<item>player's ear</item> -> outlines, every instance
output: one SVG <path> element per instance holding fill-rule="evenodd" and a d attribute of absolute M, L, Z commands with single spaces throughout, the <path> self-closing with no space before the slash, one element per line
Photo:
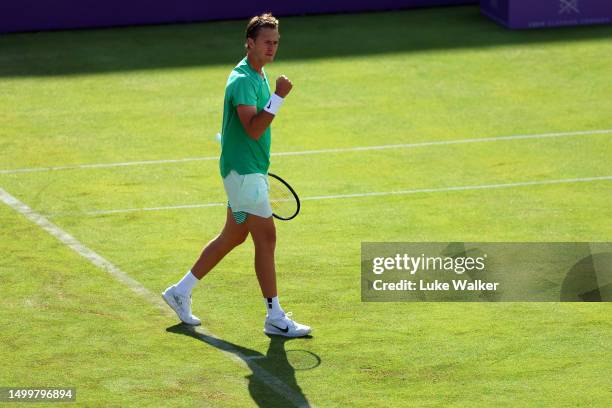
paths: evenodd
<path fill-rule="evenodd" d="M 248 39 L 247 37 L 247 41 L 246 43 L 247 49 L 252 48 L 253 48 L 255 43 L 254 39 L 253 39 L 249 37 Z"/>

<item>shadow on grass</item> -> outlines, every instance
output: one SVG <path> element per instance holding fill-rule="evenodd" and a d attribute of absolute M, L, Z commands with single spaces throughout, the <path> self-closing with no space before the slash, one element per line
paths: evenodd
<path fill-rule="evenodd" d="M 301 350 L 288 350 L 293 354 L 297 354 L 298 358 L 293 358 L 290 364 L 285 346 L 286 342 L 299 339 L 292 339 L 276 336 L 270 336 L 270 343 L 266 355 L 254 350 L 237 345 L 204 333 L 195 327 L 181 323 L 165 329 L 169 332 L 185 335 L 206 343 L 224 352 L 229 353 L 245 362 L 252 372 L 247 378 L 249 391 L 255 403 L 261 407 L 279 407 L 296 406 L 305 407 L 309 406 L 309 402 L 302 392 L 295 378 L 295 370 L 316 368 L 320 363 L 320 358 L 312 352 Z"/>
<path fill-rule="evenodd" d="M 0 77 L 46 76 L 221 65 L 227 65 L 226 70 L 234 66 L 244 53 L 243 40 L 245 21 L 223 21 L 192 24 L 151 26 L 16 34 L 0 36 Z M 313 59 L 468 48 L 492 47 L 506 45 L 577 41 L 589 39 L 608 39 L 612 37 L 612 26 L 590 26 L 521 31 L 508 30 L 481 16 L 477 6 L 452 7 L 355 14 L 338 14 L 282 18 L 280 27 L 282 38 L 278 56 L 279 61 L 309 60 Z"/>

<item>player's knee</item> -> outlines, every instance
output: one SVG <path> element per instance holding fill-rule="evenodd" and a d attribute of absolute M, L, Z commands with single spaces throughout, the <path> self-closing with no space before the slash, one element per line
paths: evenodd
<path fill-rule="evenodd" d="M 249 233 L 245 231 L 244 233 L 240 233 L 232 235 L 228 240 L 231 247 L 235 247 L 241 245 L 246 239 Z"/>
<path fill-rule="evenodd" d="M 234 241 L 234 246 L 238 246 L 245 242 L 246 239 L 248 235 L 248 231 L 245 231 L 244 233 L 237 235 Z"/>
<path fill-rule="evenodd" d="M 276 242 L 276 233 L 275 229 L 272 229 L 267 235 L 266 239 L 269 245 L 275 246 Z"/>
<path fill-rule="evenodd" d="M 233 248 L 242 244 L 246 239 L 248 235 L 248 231 L 237 233 L 228 234 L 224 232 L 218 237 L 224 245 Z"/>
<path fill-rule="evenodd" d="M 276 243 L 276 232 L 274 228 L 268 229 L 259 233 L 254 239 L 256 245 L 261 246 L 274 248 Z"/>

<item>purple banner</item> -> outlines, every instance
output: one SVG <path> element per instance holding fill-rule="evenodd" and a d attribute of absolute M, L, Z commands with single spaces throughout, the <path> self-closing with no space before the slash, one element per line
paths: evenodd
<path fill-rule="evenodd" d="M 481 12 L 501 24 L 514 29 L 535 28 L 598 24 L 612 24 L 612 0 L 484 0 L 480 0 Z"/>
<path fill-rule="evenodd" d="M 247 18 L 254 15 L 269 11 L 278 16 L 342 12 L 352 12 L 399 9 L 445 5 L 474 4 L 479 0 L 367 0 L 357 2 L 353 0 L 311 0 L 307 2 L 293 2 L 282 0 L 253 1 L 237 0 L 230 2 L 198 0 L 178 0 L 174 2 L 158 0 L 108 0 L 104 1 L 82 0 L 3 0 L 0 4 L 0 32 L 32 31 L 75 28 L 101 27 L 146 24 L 171 23 Z"/>

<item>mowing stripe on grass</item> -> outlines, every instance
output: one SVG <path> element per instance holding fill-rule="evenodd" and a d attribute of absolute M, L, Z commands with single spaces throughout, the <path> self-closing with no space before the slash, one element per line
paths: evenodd
<path fill-rule="evenodd" d="M 544 185 L 570 183 L 575 183 L 601 181 L 612 180 L 612 176 L 602 176 L 598 177 L 574 178 L 567 179 L 545 180 L 532 181 L 509 183 L 481 185 L 473 185 L 449 187 L 437 188 L 431 188 L 408 190 L 402 190 L 386 192 L 374 192 L 350 194 L 316 196 L 303 198 L 302 201 L 309 200 L 322 200 L 331 199 L 354 198 L 376 196 L 403 195 L 409 194 L 430 193 L 445 192 L 460 191 L 504 188 L 519 187 L 535 185 Z"/>
<path fill-rule="evenodd" d="M 480 190 L 494 189 L 540 185 L 592 182 L 612 180 L 612 176 L 600 176 L 598 177 L 592 177 L 546 180 L 527 181 L 521 182 L 480 185 L 453 186 L 449 187 L 429 188 L 380 192 L 370 192 L 349 194 L 327 195 L 304 197 L 300 197 L 300 201 L 307 201 L 369 197 L 378 196 L 403 195 L 426 193 L 435 193 L 459 191 Z M 49 217 L 57 217 L 81 215 L 100 215 L 135 212 L 186 209 L 202 208 L 209 207 L 226 206 L 227 202 L 219 203 L 210 203 L 183 205 L 156 207 L 105 210 L 95 210 L 78 213 L 73 212 L 67 213 L 62 213 L 48 214 Z"/>
<path fill-rule="evenodd" d="M 106 272 L 121 283 L 125 285 L 138 295 L 144 298 L 156 308 L 167 315 L 174 317 L 176 316 L 168 307 L 159 295 L 154 294 L 140 283 L 106 259 L 80 242 L 70 234 L 59 227 L 0 187 L 0 200 L 17 212 L 43 229 L 75 252 Z M 308 407 L 312 406 L 303 396 L 261 367 L 253 363 L 247 364 L 246 361 L 252 359 L 236 349 L 226 344 L 204 327 L 199 327 L 194 329 L 201 334 L 214 338 L 208 341 L 226 355 L 243 367 L 251 369 L 256 377 L 272 390 L 298 407 Z"/>
<path fill-rule="evenodd" d="M 564 137 L 598 135 L 612 134 L 612 129 L 606 129 L 602 130 L 597 130 L 523 135 L 504 136 L 477 138 L 421 142 L 404 144 L 395 144 L 342 148 L 335 148 L 287 152 L 281 152 L 271 153 L 272 156 L 290 156 L 353 152 L 392 149 L 413 148 L 431 146 L 486 142 L 505 141 L 531 139 L 556 138 Z M 212 156 L 177 159 L 153 160 L 109 163 L 88 164 L 78 165 L 36 168 L 8 169 L 0 170 L 0 174 L 8 174 L 53 171 L 61 170 L 105 168 L 159 164 L 182 163 L 186 162 L 218 160 L 219 156 Z"/>

